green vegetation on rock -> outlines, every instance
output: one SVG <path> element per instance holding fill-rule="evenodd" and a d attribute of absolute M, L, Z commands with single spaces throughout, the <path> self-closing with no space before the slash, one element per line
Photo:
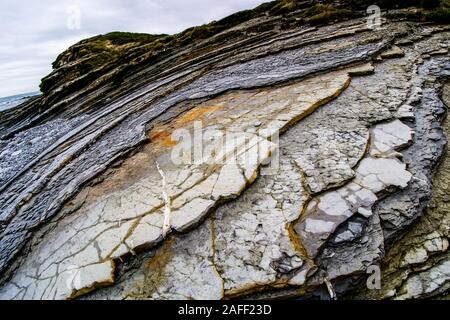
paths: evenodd
<path fill-rule="evenodd" d="M 217 35 L 240 24 L 258 17 L 282 15 L 288 25 L 303 23 L 314 25 L 321 25 L 352 18 L 366 14 L 366 8 L 374 2 L 370 0 L 343 0 L 339 1 L 325 0 L 318 1 L 304 0 L 277 0 L 265 3 L 251 10 L 241 11 L 219 20 L 200 26 L 193 27 L 174 35 L 161 34 L 157 35 L 123 32 L 113 32 L 83 40 L 68 49 L 59 55 L 53 64 L 54 71 L 42 80 L 40 87 L 45 96 L 49 96 L 56 92 L 57 96 L 56 100 L 62 99 L 66 93 L 75 88 L 87 87 L 95 81 L 97 86 L 103 81 L 108 81 L 109 77 L 99 80 L 105 75 L 116 69 L 113 83 L 120 83 L 120 75 L 146 63 L 152 63 L 156 59 L 160 59 L 168 53 L 205 40 L 219 42 L 227 41 L 231 37 L 238 36 L 230 33 L 223 37 Z M 397 1 L 381 0 L 376 3 L 383 9 L 387 9 L 390 16 L 400 18 L 441 23 L 450 23 L 450 0 L 409 0 Z M 259 32 L 268 31 L 272 28 L 270 24 L 259 24 L 254 31 Z M 410 8 L 406 10 L 390 10 Z"/>

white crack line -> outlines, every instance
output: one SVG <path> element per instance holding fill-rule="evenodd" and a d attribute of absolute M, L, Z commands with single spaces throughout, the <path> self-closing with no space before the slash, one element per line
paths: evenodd
<path fill-rule="evenodd" d="M 326 285 L 328 292 L 330 296 L 331 300 L 337 300 L 337 297 L 332 284 L 328 278 L 326 278 L 325 277 L 324 282 Z"/>
<path fill-rule="evenodd" d="M 164 207 L 164 221 L 162 230 L 162 234 L 164 238 L 166 237 L 169 232 L 170 234 L 171 228 L 170 222 L 171 208 L 171 200 L 168 194 L 167 189 L 167 184 L 166 177 L 163 171 L 160 167 L 158 161 L 156 161 L 156 166 L 159 173 L 162 179 L 162 193 L 165 206 Z"/>

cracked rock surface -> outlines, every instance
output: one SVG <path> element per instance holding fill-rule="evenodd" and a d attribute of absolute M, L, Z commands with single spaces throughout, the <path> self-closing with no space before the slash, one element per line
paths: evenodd
<path fill-rule="evenodd" d="M 319 27 L 299 26 L 267 15 L 247 21 L 184 49 L 180 52 L 126 76 L 118 92 L 112 91 L 108 102 L 100 98 L 106 87 L 87 92 L 84 100 L 68 99 L 60 107 L 39 113 L 30 105 L 16 114 L 4 114 L 0 126 L 0 286 L 0 299 L 148 299 L 311 298 L 330 299 L 330 287 L 341 298 L 396 299 L 428 298 L 447 295 L 450 286 L 448 182 L 447 139 L 450 129 L 446 115 L 450 100 L 450 59 L 448 52 L 450 33 L 448 26 L 385 19 L 380 29 L 368 29 L 365 19 L 353 19 Z M 381 287 L 369 291 L 365 281 L 374 266 L 381 270 Z M 233 32 L 248 36 L 218 45 L 214 39 Z M 252 29 L 269 24 L 275 28 L 262 39 Z M 163 61 L 167 71 L 157 74 Z M 87 112 L 75 111 L 82 106 Z"/>

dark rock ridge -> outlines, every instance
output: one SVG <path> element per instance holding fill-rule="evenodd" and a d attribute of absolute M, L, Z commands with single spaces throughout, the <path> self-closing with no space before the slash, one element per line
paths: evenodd
<path fill-rule="evenodd" d="M 54 62 L 54 71 L 41 82 L 42 95 L 12 109 L 0 112 L 0 299 L 54 299 L 75 298 L 91 292 L 86 298 L 215 299 L 234 297 L 331 297 L 419 298 L 436 296 L 448 292 L 448 227 L 435 232 L 423 219 L 449 219 L 442 207 L 445 182 L 446 109 L 439 96 L 447 94 L 450 63 L 448 52 L 450 29 L 443 22 L 448 5 L 444 0 L 433 8 L 410 8 L 414 1 L 405 1 L 404 6 L 383 13 L 382 25 L 375 29 L 368 25 L 365 1 L 312 2 L 308 1 L 276 1 L 173 36 L 114 33 L 85 40 L 68 49 Z M 202 164 L 174 165 L 169 158 L 175 144 L 170 135 L 178 128 L 196 133 L 195 120 L 202 120 L 204 128 L 246 135 L 257 147 L 235 146 L 237 164 L 223 164 L 216 158 Z M 269 133 L 282 132 L 278 148 L 280 167 L 276 174 L 260 175 L 260 171 L 277 148 Z M 382 288 L 368 291 L 364 288 L 368 269 L 381 264 Z M 415 239 L 416 248 L 400 245 L 410 237 Z M 243 162 L 243 156 L 257 159 L 251 163 Z"/>

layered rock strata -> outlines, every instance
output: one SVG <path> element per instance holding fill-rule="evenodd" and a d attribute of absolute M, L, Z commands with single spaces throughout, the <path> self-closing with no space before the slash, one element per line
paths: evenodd
<path fill-rule="evenodd" d="M 446 130 L 444 99 L 448 99 L 448 85 L 444 85 L 450 70 L 448 47 L 450 35 L 449 27 L 389 20 L 376 30 L 368 28 L 365 19 L 356 19 L 321 27 L 281 26 L 281 20 L 266 15 L 245 22 L 196 45 L 124 78 L 122 93 L 104 99 L 105 88 L 60 103 L 30 117 L 33 100 L 21 109 L 4 114 L 0 123 L 3 139 L 0 146 L 0 245 L 1 299 L 200 299 L 300 297 L 307 298 L 353 297 L 402 299 L 431 297 L 448 292 L 448 212 L 445 208 Z M 367 290 L 364 283 L 369 269 L 381 265 L 381 288 Z M 232 32 L 248 33 L 245 40 L 218 45 L 214 40 Z M 266 34 L 248 32 L 270 21 L 277 29 Z M 79 108 L 98 98 L 91 109 L 78 113 Z"/>

